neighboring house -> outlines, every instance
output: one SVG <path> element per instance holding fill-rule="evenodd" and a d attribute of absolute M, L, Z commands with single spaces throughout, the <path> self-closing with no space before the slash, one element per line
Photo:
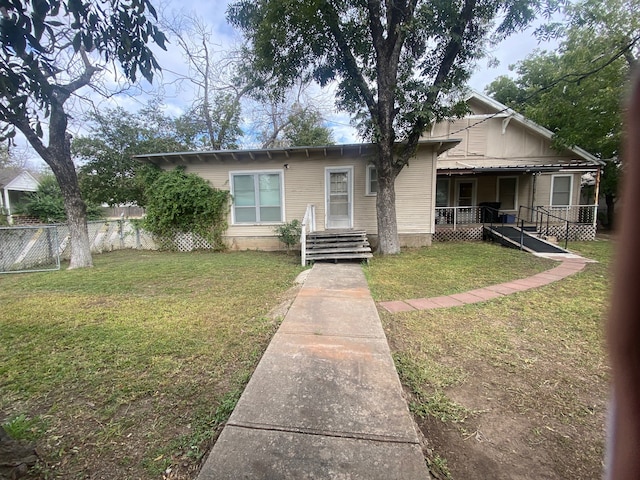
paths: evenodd
<path fill-rule="evenodd" d="M 552 133 L 502 104 L 480 93 L 472 93 L 468 99 L 468 105 L 472 113 L 464 118 L 435 124 L 425 137 L 432 140 L 454 138 L 462 140 L 439 157 L 437 169 L 435 216 L 437 226 L 435 239 L 481 238 L 482 230 L 478 225 L 492 215 L 480 207 L 484 205 L 499 209 L 495 216 L 512 223 L 517 218 L 532 220 L 542 212 L 550 212 L 544 217 L 555 224 L 566 218 L 581 231 L 580 238 L 594 238 L 596 225 L 598 181 L 602 161 L 578 147 L 559 152 L 551 148 Z M 590 198 L 585 198 L 587 190 L 580 190 L 586 179 L 591 179 Z"/>
<path fill-rule="evenodd" d="M 0 171 L 0 208 L 7 217 L 10 223 L 14 209 L 25 197 L 28 193 L 37 191 L 39 183 L 28 171 L 5 170 L 7 171 Z"/>
<path fill-rule="evenodd" d="M 209 181 L 216 188 L 230 190 L 232 197 L 226 240 L 231 249 L 281 249 L 274 228 L 294 219 L 302 220 L 314 206 L 316 231 L 353 229 L 364 230 L 372 243 L 376 242 L 377 227 L 375 199 L 377 187 L 375 170 L 370 163 L 376 147 L 371 144 L 314 147 L 152 154 L 135 156 L 140 161 L 152 163 L 168 170 L 180 165 L 186 166 L 186 171 L 196 173 Z M 416 155 L 398 176 L 395 188 L 398 232 L 402 246 L 417 246 L 430 245 L 434 231 L 435 184 L 437 157 L 457 144 L 458 140 L 425 140 L 419 144 Z"/>

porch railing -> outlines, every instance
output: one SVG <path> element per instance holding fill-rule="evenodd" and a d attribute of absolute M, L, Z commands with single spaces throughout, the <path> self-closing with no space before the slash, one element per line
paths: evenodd
<path fill-rule="evenodd" d="M 460 225 L 478 224 L 482 223 L 483 217 L 484 207 L 474 206 L 472 207 L 436 207 L 435 212 L 435 221 L 436 225 L 441 225 L 452 226 L 454 231 Z"/>
<path fill-rule="evenodd" d="M 596 225 L 597 217 L 597 205 L 576 205 L 572 206 L 539 206 L 532 209 L 528 207 L 520 207 L 518 213 L 501 211 L 485 206 L 463 207 L 435 207 L 435 220 L 436 226 L 443 225 L 452 227 L 454 231 L 458 226 L 491 222 L 503 221 L 507 223 L 515 223 L 516 219 L 523 219 L 528 222 L 539 223 L 540 217 L 544 217 L 545 223 L 554 224 L 563 224 L 567 222 L 580 225 Z"/>
<path fill-rule="evenodd" d="M 549 213 L 555 220 L 562 221 L 560 220 L 568 221 L 575 224 L 590 225 L 596 226 L 597 220 L 597 205 L 583 205 L 561 206 L 546 205 L 535 207 L 534 210 L 538 210 Z"/>
<path fill-rule="evenodd" d="M 306 267 L 306 238 L 307 234 L 316 231 L 316 218 L 315 205 L 311 204 L 308 204 L 302 221 L 300 241 L 301 249 L 301 265 Z"/>

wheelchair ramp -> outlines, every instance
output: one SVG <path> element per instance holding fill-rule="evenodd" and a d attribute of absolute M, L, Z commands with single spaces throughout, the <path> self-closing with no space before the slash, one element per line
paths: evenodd
<path fill-rule="evenodd" d="M 549 254 L 560 253 L 569 253 L 568 251 L 532 235 L 528 232 L 513 226 L 502 225 L 484 226 L 485 234 L 489 236 L 503 245 L 512 248 L 520 248 L 521 238 L 522 240 L 522 249 L 532 253 L 545 253 Z"/>

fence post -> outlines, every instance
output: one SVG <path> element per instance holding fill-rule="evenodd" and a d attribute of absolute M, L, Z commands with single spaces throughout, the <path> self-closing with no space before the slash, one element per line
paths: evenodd
<path fill-rule="evenodd" d="M 569 229 L 569 222 L 570 221 L 566 220 L 566 224 L 565 241 L 565 250 L 566 250 L 568 245 Z"/>
<path fill-rule="evenodd" d="M 520 233 L 520 250 L 523 250 L 524 234 L 524 219 L 521 219 L 521 223 L 520 228 L 521 228 Z"/>

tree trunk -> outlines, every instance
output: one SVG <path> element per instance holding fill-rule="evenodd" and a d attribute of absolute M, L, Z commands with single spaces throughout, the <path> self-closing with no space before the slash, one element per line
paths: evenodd
<path fill-rule="evenodd" d="M 376 200 L 378 241 L 378 253 L 385 255 L 400 253 L 400 246 L 397 228 L 397 223 L 395 195 L 395 184 L 396 174 L 392 168 L 393 155 L 392 151 L 384 148 L 379 145 L 379 158 L 376 168 L 378 175 L 378 188 Z"/>
<path fill-rule="evenodd" d="M 615 204 L 616 194 L 605 194 L 605 200 L 607 207 L 607 227 L 610 231 L 614 230 L 615 226 Z"/>
<path fill-rule="evenodd" d="M 51 168 L 61 189 L 63 197 L 70 237 L 70 247 L 71 251 L 69 269 L 89 267 L 93 266 L 88 233 L 86 210 L 86 205 L 81 195 L 77 176 L 70 149 L 71 136 L 66 132 L 67 118 L 62 108 L 54 106 L 51 111 L 49 130 L 49 145 L 41 156 Z"/>

